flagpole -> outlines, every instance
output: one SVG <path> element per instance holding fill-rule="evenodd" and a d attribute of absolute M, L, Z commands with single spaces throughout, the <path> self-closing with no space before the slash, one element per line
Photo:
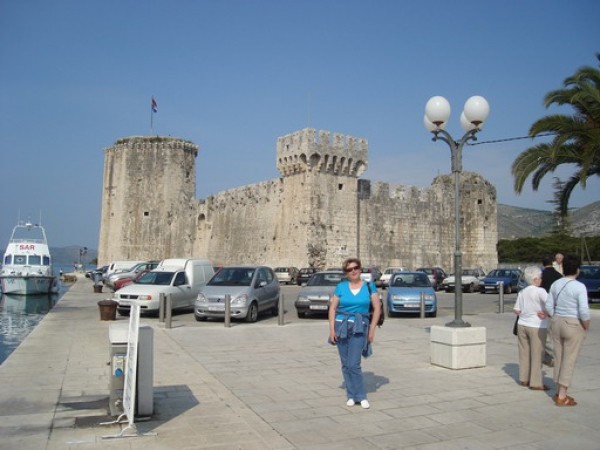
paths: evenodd
<path fill-rule="evenodd" d="M 153 105 L 152 100 L 153 102 L 153 96 L 151 99 L 151 106 L 150 110 L 151 120 L 151 125 L 150 136 L 153 136 Z"/>

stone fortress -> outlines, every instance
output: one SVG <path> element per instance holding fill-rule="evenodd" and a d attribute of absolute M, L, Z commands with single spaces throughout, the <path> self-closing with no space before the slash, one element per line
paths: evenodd
<path fill-rule="evenodd" d="M 361 258 L 363 265 L 399 266 L 411 268 L 439 266 L 450 272 L 453 268 L 454 236 L 454 205 L 453 178 L 450 174 L 437 176 L 427 188 L 377 182 L 359 178 L 368 167 L 368 140 L 329 132 L 308 128 L 277 139 L 276 162 L 282 177 L 220 192 L 205 199 L 196 199 L 195 160 L 198 154 L 198 146 L 189 141 L 173 137 L 129 137 L 120 139 L 105 151 L 101 224 L 98 261 L 101 266 L 115 260 L 143 260 L 182 257 L 208 258 L 216 265 L 255 264 L 320 268 L 339 267 L 345 258 L 355 256 Z M 478 174 L 463 171 L 461 175 L 461 191 L 463 267 L 481 267 L 488 271 L 497 266 L 497 209 L 495 188 Z M 398 170 L 411 170 L 399 160 Z"/>

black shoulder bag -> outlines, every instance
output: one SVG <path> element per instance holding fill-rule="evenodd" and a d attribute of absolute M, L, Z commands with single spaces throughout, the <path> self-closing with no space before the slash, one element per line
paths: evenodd
<path fill-rule="evenodd" d="M 383 325 L 385 318 L 383 306 L 383 302 L 380 295 L 380 300 L 381 306 L 380 311 L 380 315 L 379 319 L 376 326 L 380 327 Z M 369 319 L 371 323 L 372 322 L 374 309 L 373 308 L 372 303 L 370 303 L 369 315 Z M 367 282 L 367 286 L 369 294 L 369 301 L 372 294 L 371 286 L 371 282 Z"/>

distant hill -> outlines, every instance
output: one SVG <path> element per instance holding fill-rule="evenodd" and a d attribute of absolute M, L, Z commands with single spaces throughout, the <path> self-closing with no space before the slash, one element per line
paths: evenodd
<path fill-rule="evenodd" d="M 77 263 L 79 263 L 81 246 L 70 246 L 68 247 L 50 247 L 50 251 L 52 256 L 52 261 L 54 265 L 67 265 Z M 88 249 L 86 253 L 82 257 L 82 263 L 85 265 L 94 264 L 90 261 L 97 259 L 98 253 L 96 249 Z"/>
<path fill-rule="evenodd" d="M 552 232 L 554 227 L 552 212 L 539 210 L 530 209 L 498 204 L 498 229 L 499 239 L 513 239 L 525 237 L 541 237 Z M 570 217 L 574 236 L 578 236 L 582 234 L 589 236 L 600 236 L 600 201 L 586 206 L 571 210 Z"/>

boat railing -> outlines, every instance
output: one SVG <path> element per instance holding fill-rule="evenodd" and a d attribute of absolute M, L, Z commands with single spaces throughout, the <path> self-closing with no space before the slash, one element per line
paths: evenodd
<path fill-rule="evenodd" d="M 10 244 L 28 243 L 41 244 L 46 244 L 46 241 L 43 239 L 20 239 L 16 238 L 18 239 L 11 239 Z"/>

